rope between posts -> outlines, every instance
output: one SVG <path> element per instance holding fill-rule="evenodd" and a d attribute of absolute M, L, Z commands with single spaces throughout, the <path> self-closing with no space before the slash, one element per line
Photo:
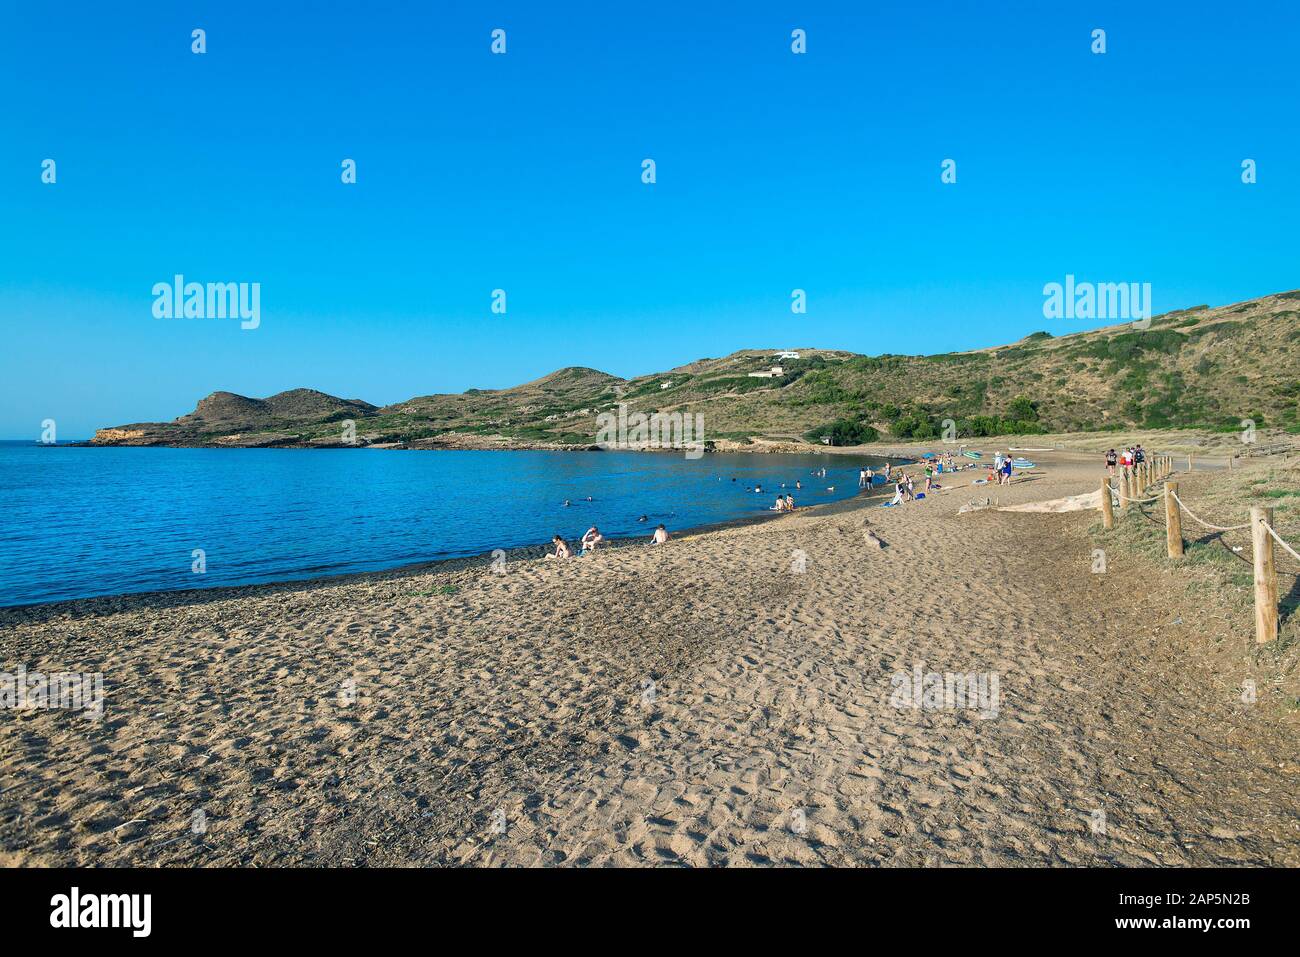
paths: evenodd
<path fill-rule="evenodd" d="M 1206 522 L 1198 517 L 1181 499 L 1176 493 L 1170 491 L 1170 493 L 1183 510 L 1185 510 L 1190 517 L 1204 527 L 1220 531 L 1232 531 L 1246 529 L 1250 527 L 1249 523 L 1229 527 L 1221 526 Z"/>
<path fill-rule="evenodd" d="M 1270 536 L 1288 552 L 1292 556 L 1300 562 L 1300 555 L 1286 543 L 1266 521 L 1261 521 L 1261 523 Z"/>
<path fill-rule="evenodd" d="M 1156 496 L 1146 499 L 1126 498 L 1123 494 L 1118 485 L 1112 485 L 1108 483 L 1108 489 L 1118 495 L 1121 501 L 1126 504 L 1148 504 L 1161 500 L 1162 496 Z"/>

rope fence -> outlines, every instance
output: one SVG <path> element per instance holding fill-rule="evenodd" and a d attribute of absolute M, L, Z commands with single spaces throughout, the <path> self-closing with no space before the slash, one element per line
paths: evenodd
<path fill-rule="evenodd" d="M 1102 477 L 1100 501 L 1104 529 L 1111 530 L 1115 525 L 1115 506 L 1129 510 L 1141 505 L 1164 500 L 1167 554 L 1172 560 L 1184 557 L 1185 545 L 1182 532 L 1182 517 L 1184 513 L 1200 526 L 1218 532 L 1250 530 L 1252 545 L 1256 638 L 1257 645 L 1277 640 L 1279 623 L 1279 599 L 1275 550 L 1275 543 L 1299 562 L 1300 553 L 1283 539 L 1273 526 L 1273 508 L 1251 506 L 1249 522 L 1240 525 L 1224 526 L 1209 522 L 1196 515 L 1178 495 L 1178 482 L 1166 480 L 1176 471 L 1172 456 L 1158 455 L 1150 461 L 1123 468 L 1115 477 L 1118 481 L 1113 486 L 1109 475 Z M 1163 492 L 1152 497 L 1139 498 L 1152 486 L 1164 481 Z M 1117 493 L 1117 502 L 1112 500 L 1112 491 Z"/>
<path fill-rule="evenodd" d="M 1168 494 L 1170 494 L 1182 509 L 1195 521 L 1202 526 L 1212 530 L 1223 531 L 1233 531 L 1246 529 L 1250 527 L 1250 523 L 1245 523 L 1233 526 L 1221 526 L 1207 522 L 1198 517 L 1178 496 L 1171 488 Z"/>
<path fill-rule="evenodd" d="M 1264 522 L 1264 527 L 1269 535 L 1285 550 L 1293 557 L 1300 561 L 1300 555 L 1280 537 L 1270 524 Z"/>

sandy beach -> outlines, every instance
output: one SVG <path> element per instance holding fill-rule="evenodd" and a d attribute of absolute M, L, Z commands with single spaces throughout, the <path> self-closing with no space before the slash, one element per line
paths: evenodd
<path fill-rule="evenodd" d="M 62 710 L 0 713 L 0 865 L 161 865 L 1300 865 L 1300 760 L 1295 713 L 1252 658 L 1250 623 L 1121 548 L 1108 548 L 1105 574 L 1091 571 L 1095 513 L 1031 514 L 958 508 L 988 496 L 1007 506 L 1096 490 L 1098 456 L 1044 451 L 1036 468 L 1008 488 L 968 485 L 972 471 L 927 500 L 887 510 L 871 499 L 676 538 L 663 547 L 629 545 L 563 564 L 516 552 L 497 575 L 487 558 L 315 582 L 105 599 L 0 611 L 0 659 L 7 668 L 103 672 L 106 697 L 102 721 Z M 995 676 L 999 697 L 995 708 L 898 706 L 898 677 L 915 671 Z M 1259 701 L 1242 703 L 1242 680 L 1259 677 Z M 864 520 L 887 547 L 864 542 Z"/>

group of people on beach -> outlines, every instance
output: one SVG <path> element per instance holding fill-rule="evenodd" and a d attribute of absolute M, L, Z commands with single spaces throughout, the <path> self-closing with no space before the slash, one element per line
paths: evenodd
<path fill-rule="evenodd" d="M 597 526 L 593 524 L 583 535 L 579 543 L 581 549 L 578 553 L 578 557 L 582 557 L 596 550 L 606 539 Z M 549 559 L 567 559 L 575 557 L 573 547 L 557 532 L 551 540 L 556 551 L 546 553 L 545 557 Z M 651 536 L 650 545 L 666 544 L 670 536 L 662 522 L 656 528 Z M 644 515 L 639 521 L 645 521 Z"/>
<path fill-rule="evenodd" d="M 1012 480 L 1013 458 L 1009 453 L 999 451 L 995 453 L 993 466 L 987 477 L 987 481 L 994 482 L 999 485 L 1010 485 Z"/>
<path fill-rule="evenodd" d="M 1118 456 L 1114 447 L 1105 452 L 1105 462 L 1110 476 L 1114 476 L 1118 467 L 1126 471 L 1130 470 L 1135 466 L 1145 462 L 1146 452 L 1139 443 L 1131 447 L 1126 447 Z"/>
<path fill-rule="evenodd" d="M 905 473 L 900 470 L 895 485 L 895 495 L 889 505 L 896 505 L 916 500 L 914 478 L 909 474 Z"/>

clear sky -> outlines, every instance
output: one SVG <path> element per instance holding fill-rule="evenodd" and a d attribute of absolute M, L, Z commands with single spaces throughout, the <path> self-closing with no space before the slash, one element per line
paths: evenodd
<path fill-rule="evenodd" d="M 569 364 L 630 376 L 748 347 L 820 346 L 877 354 L 947 351 L 1009 342 L 1038 329 L 1073 332 L 1087 323 L 1043 319 L 1043 284 L 1064 279 L 1151 282 L 1155 311 L 1240 300 L 1300 286 L 1300 3 L 1288 2 L 883 2 L 558 3 L 5 3 L 0 32 L 0 437 L 38 437 L 41 419 L 55 418 L 61 438 L 87 437 L 97 426 L 177 417 L 215 389 L 262 396 L 301 385 L 382 404 L 422 394 L 518 384 Z M 191 280 L 260 282 L 261 327 L 246 331 L 230 320 L 155 320 L 151 287 L 179 273 Z M 791 289 L 807 290 L 808 314 L 790 314 Z M 807 30 L 807 54 L 790 52 L 792 29 Z M 490 312 L 492 289 L 507 290 L 507 314 Z M 506 29 L 507 54 L 492 55 L 490 32 Z M 1258 161 L 1258 183 L 1240 182 L 1244 158 Z M 942 160 L 957 161 L 957 183 L 940 183 Z M 207 53 L 191 53 L 192 29 L 206 29 Z M 340 182 L 343 159 L 357 161 L 357 184 Z M 642 159 L 657 161 L 657 183 L 641 183 Z M 1093 29 L 1106 30 L 1106 54 L 1091 53 Z M 57 161 L 55 185 L 40 182 L 44 159 Z"/>

